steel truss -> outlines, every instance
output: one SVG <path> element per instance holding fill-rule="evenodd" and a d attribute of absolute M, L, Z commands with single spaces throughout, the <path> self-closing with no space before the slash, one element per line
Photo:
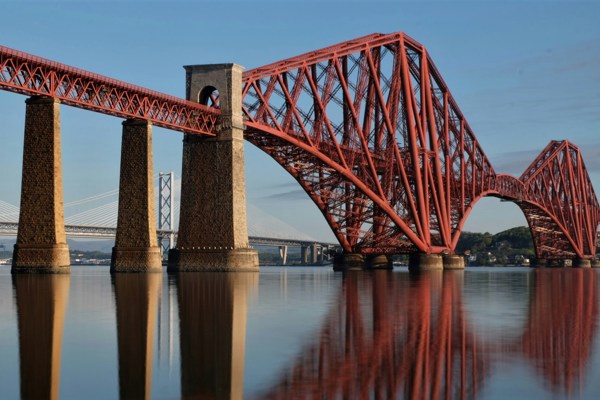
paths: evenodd
<path fill-rule="evenodd" d="M 202 105 L 109 78 L 2 46 L 0 46 L 0 89 L 32 96 L 48 96 L 60 99 L 61 103 L 123 118 L 140 118 L 150 121 L 157 126 L 193 134 L 214 135 L 219 114 L 218 110 L 211 109 Z"/>
<path fill-rule="evenodd" d="M 529 224 L 536 249 L 536 256 L 546 259 L 585 258 L 595 254 L 596 248 L 597 227 L 600 222 L 600 208 L 591 182 L 578 147 L 567 141 L 552 141 L 531 164 L 520 178 L 526 188 L 527 201 L 519 204 L 525 215 Z"/>
<path fill-rule="evenodd" d="M 475 203 L 483 196 L 496 196 L 516 202 L 524 212 L 530 226 L 539 258 L 588 258 L 595 255 L 595 242 L 600 213 L 597 200 L 578 148 L 567 142 L 552 142 L 519 179 L 496 173 L 423 45 L 403 33 L 373 34 L 248 71 L 243 74 L 243 109 L 246 126 L 246 139 L 270 155 L 296 179 L 321 211 L 346 252 L 385 254 L 414 252 L 441 253 L 454 252 L 465 221 Z M 0 89 L 28 95 L 52 96 L 69 105 L 126 118 L 143 118 L 156 125 L 188 133 L 215 135 L 218 130 L 219 104 L 218 93 L 210 94 L 210 108 L 0 46 Z"/>
<path fill-rule="evenodd" d="M 248 120 L 246 138 L 269 154 L 296 178 L 320 209 L 346 251 L 368 253 L 393 253 L 413 251 L 432 252 L 450 251 L 456 246 L 462 222 L 473 202 L 490 189 L 496 174 L 444 82 L 423 46 L 401 32 L 387 35 L 375 34 L 246 72 L 244 76 L 244 112 Z"/>

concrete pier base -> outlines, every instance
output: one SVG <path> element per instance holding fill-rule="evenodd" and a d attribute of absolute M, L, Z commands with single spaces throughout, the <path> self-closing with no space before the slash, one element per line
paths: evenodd
<path fill-rule="evenodd" d="M 53 98 L 33 97 L 26 101 L 26 111 L 19 225 L 13 254 L 12 273 L 70 273 L 70 260 L 64 225 L 64 212 L 63 199 L 59 101 Z"/>
<path fill-rule="evenodd" d="M 592 259 L 591 262 L 591 267 L 594 268 L 600 268 L 600 260 L 596 259 Z"/>
<path fill-rule="evenodd" d="M 386 255 L 368 255 L 366 258 L 366 269 L 382 269 L 386 270 L 393 269 L 392 259 Z"/>
<path fill-rule="evenodd" d="M 333 268 L 334 271 L 359 270 L 365 269 L 366 264 L 364 255 L 359 253 L 338 253 L 334 255 Z"/>
<path fill-rule="evenodd" d="M 258 253 L 249 246 L 248 237 L 245 187 L 242 100 L 242 67 L 234 64 L 186 66 L 187 99 L 203 103 L 214 90 L 218 91 L 221 114 L 220 129 L 216 137 L 202 137 L 185 135 L 183 149 L 180 221 L 176 248 L 169 252 L 168 272 L 189 271 L 209 271 L 258 270 Z"/>
<path fill-rule="evenodd" d="M 442 270 L 444 266 L 443 262 L 443 258 L 441 254 L 414 253 L 409 254 L 409 270 L 412 271 L 438 270 Z"/>
<path fill-rule="evenodd" d="M 178 248 L 169 250 L 168 272 L 221 272 L 250 271 L 255 272 L 259 270 L 258 265 L 258 259 L 257 251 L 251 248 L 245 249 L 195 249 Z"/>
<path fill-rule="evenodd" d="M 446 270 L 460 270 L 465 268 L 465 261 L 463 256 L 457 255 L 443 255 L 442 260 L 443 258 L 443 268 Z"/>
<path fill-rule="evenodd" d="M 572 266 L 575 268 L 590 268 L 592 267 L 592 263 L 590 259 L 574 259 L 572 263 Z"/>
<path fill-rule="evenodd" d="M 156 222 L 154 200 L 154 189 L 152 151 L 152 131 L 150 122 L 140 120 L 126 120 L 123 124 L 120 175 L 118 219 L 116 236 L 111 259 L 111 272 L 162 272 L 162 261 L 156 233 Z"/>

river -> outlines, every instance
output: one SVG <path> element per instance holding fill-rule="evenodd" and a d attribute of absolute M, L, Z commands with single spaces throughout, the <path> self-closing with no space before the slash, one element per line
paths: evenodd
<path fill-rule="evenodd" d="M 291 399 L 322 398 L 333 399 L 413 399 L 436 398 L 493 399 L 600 398 L 600 362 L 598 270 L 469 267 L 464 271 L 409 273 L 406 268 L 380 271 L 338 273 L 327 267 L 263 267 L 260 273 L 109 274 L 107 266 L 72 266 L 70 275 L 11 275 L 9 266 L 0 268 L 0 398 L 5 399 L 31 398 L 92 399 L 142 398 Z"/>

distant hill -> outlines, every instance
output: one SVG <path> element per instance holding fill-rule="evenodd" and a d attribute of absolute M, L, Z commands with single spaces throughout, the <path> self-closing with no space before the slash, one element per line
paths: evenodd
<path fill-rule="evenodd" d="M 480 265 L 499 264 L 517 264 L 521 262 L 525 259 L 531 259 L 535 254 L 534 246 L 530 231 L 528 227 L 522 226 L 509 229 L 495 234 L 485 233 L 463 232 L 460 237 L 456 249 L 456 254 L 468 254 L 472 262 L 475 262 Z"/>

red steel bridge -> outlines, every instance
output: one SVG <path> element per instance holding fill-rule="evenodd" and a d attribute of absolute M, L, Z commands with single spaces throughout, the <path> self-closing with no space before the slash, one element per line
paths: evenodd
<path fill-rule="evenodd" d="M 271 156 L 295 178 L 321 211 L 345 251 L 349 253 L 372 254 L 423 253 L 454 253 L 463 225 L 474 205 L 484 196 L 493 196 L 515 202 L 524 213 L 532 233 L 537 257 L 541 259 L 590 259 L 595 255 L 600 209 L 579 149 L 569 141 L 552 141 L 518 178 L 495 171 L 424 46 L 403 33 L 369 35 L 244 72 L 243 77 L 243 111 L 246 139 Z M 28 95 L 53 97 L 68 105 L 128 119 L 143 119 L 155 125 L 192 135 L 215 136 L 220 125 L 219 92 L 203 91 L 195 103 L 0 46 L 0 89 Z"/>

